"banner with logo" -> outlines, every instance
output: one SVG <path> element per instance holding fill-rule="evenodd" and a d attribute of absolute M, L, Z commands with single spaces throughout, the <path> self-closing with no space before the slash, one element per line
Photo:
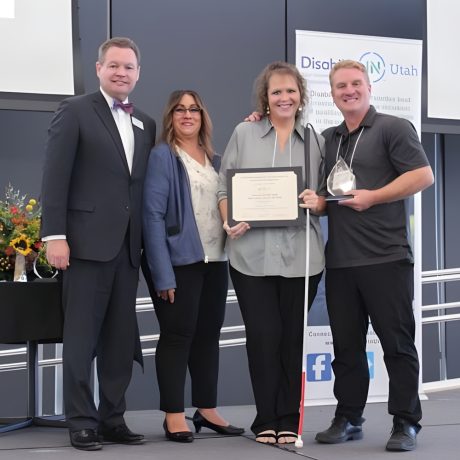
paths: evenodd
<path fill-rule="evenodd" d="M 415 40 L 304 31 L 296 31 L 296 65 L 306 80 L 310 99 L 307 113 L 308 121 L 319 131 L 340 124 L 344 118 L 334 105 L 330 94 L 329 73 L 335 63 L 344 59 L 353 59 L 361 62 L 367 67 L 372 87 L 371 102 L 378 111 L 409 119 L 420 133 L 421 119 L 421 104 L 422 40 Z"/>
<path fill-rule="evenodd" d="M 420 136 L 421 118 L 422 41 L 403 39 L 306 31 L 296 30 L 296 65 L 306 80 L 309 97 L 308 109 L 305 115 L 306 120 L 313 125 L 318 132 L 341 123 L 343 117 L 332 101 L 329 80 L 329 73 L 335 63 L 344 59 L 351 59 L 359 61 L 365 65 L 368 71 L 372 87 L 371 103 L 378 111 L 408 119 L 416 128 Z M 333 375 L 331 364 L 333 357 L 332 337 L 325 314 L 315 314 L 319 302 L 323 303 L 320 308 L 325 309 L 324 293 L 321 289 L 313 307 L 305 337 L 308 352 L 306 357 L 307 375 L 305 405 L 335 404 L 333 393 Z M 383 352 L 378 338 L 370 326 L 367 341 L 367 353 L 370 376 L 370 384 L 368 401 L 386 401 L 388 393 L 388 379 L 383 360 Z M 416 281 L 421 279 L 421 252 L 420 223 L 421 205 L 420 196 L 415 196 L 411 219 L 415 260 L 415 291 L 414 308 L 417 324 L 417 346 L 421 362 L 421 283 Z"/>

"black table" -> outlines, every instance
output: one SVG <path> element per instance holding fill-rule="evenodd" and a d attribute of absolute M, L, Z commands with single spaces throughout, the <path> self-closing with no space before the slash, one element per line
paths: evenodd
<path fill-rule="evenodd" d="M 0 433 L 33 425 L 66 427 L 61 416 L 37 417 L 37 403 L 38 389 L 37 385 L 38 365 L 38 357 L 37 352 L 38 344 L 49 343 L 58 343 L 62 341 L 63 316 L 61 302 L 61 282 L 54 280 L 38 280 L 31 282 L 0 282 L 0 343 L 13 344 L 27 343 L 27 372 L 28 392 L 27 417 L 20 419 L 14 418 L 0 418 Z"/>

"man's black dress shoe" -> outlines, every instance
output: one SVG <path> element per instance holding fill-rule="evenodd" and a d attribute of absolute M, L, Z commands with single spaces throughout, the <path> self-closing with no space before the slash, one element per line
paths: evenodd
<path fill-rule="evenodd" d="M 204 418 L 201 413 L 197 410 L 193 416 L 192 420 L 195 427 L 196 433 L 199 433 L 202 427 L 208 428 L 220 434 L 227 435 L 234 435 L 232 436 L 240 435 L 244 433 L 244 428 L 236 427 L 232 425 L 224 426 L 218 425 L 211 422 Z"/>
<path fill-rule="evenodd" d="M 421 428 L 420 424 L 413 424 L 406 420 L 399 417 L 395 417 L 394 420 L 391 435 L 387 443 L 386 448 L 387 451 L 413 451 L 416 447 L 416 439 L 417 435 Z"/>
<path fill-rule="evenodd" d="M 315 440 L 320 443 L 324 443 L 331 444 L 341 443 L 345 442 L 349 440 L 355 440 L 362 439 L 363 436 L 362 427 L 361 425 L 354 425 L 349 422 L 345 417 L 341 416 L 336 416 L 332 421 L 331 426 L 327 430 L 317 433 Z"/>
<path fill-rule="evenodd" d="M 125 424 L 121 424 L 114 427 L 110 428 L 104 425 L 101 425 L 98 430 L 99 435 L 101 435 L 104 441 L 106 441 L 120 444 L 137 445 L 144 443 L 144 436 L 140 434 L 133 433 Z"/>
<path fill-rule="evenodd" d="M 74 448 L 89 451 L 98 450 L 102 449 L 102 443 L 95 429 L 83 429 L 81 430 L 69 432 L 71 444 Z"/>
<path fill-rule="evenodd" d="M 164 420 L 163 426 L 165 433 L 166 438 L 172 441 L 177 442 L 186 443 L 193 442 L 194 439 L 192 431 L 169 432 L 167 425 L 166 420 Z"/>

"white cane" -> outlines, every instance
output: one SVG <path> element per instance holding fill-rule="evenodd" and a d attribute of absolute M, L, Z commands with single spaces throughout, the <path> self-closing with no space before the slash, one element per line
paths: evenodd
<path fill-rule="evenodd" d="M 302 346 L 302 361 L 301 384 L 301 388 L 299 414 L 298 435 L 295 444 L 295 448 L 303 448 L 303 443 L 302 438 L 304 414 L 305 387 L 306 385 L 306 359 L 305 359 L 307 351 L 306 332 L 308 321 L 309 291 L 309 281 L 310 249 L 310 211 L 307 207 L 306 212 L 306 224 L 305 259 L 305 282 L 304 305 L 303 335 Z M 307 190 L 310 185 L 310 133 L 309 124 L 306 125 L 304 132 L 305 172 L 305 183 Z M 312 129 L 314 133 L 313 126 Z"/>
<path fill-rule="evenodd" d="M 305 387 L 306 383 L 306 359 L 305 359 L 307 351 L 306 332 L 308 321 L 308 311 L 309 297 L 308 293 L 309 289 L 309 271 L 310 249 L 310 210 L 306 208 L 306 242 L 305 259 L 306 263 L 305 274 L 305 283 L 304 306 L 303 336 L 302 355 L 301 391 L 300 402 L 299 415 L 298 436 L 294 446 L 297 448 L 303 448 L 303 443 L 302 438 L 304 414 Z"/>

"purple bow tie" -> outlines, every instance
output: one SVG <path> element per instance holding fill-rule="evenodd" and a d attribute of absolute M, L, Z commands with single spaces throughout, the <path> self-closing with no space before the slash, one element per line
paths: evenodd
<path fill-rule="evenodd" d="M 131 115 L 133 113 L 134 107 L 133 103 L 123 103 L 119 101 L 114 100 L 113 107 L 114 109 L 119 108 L 120 108 L 127 113 Z"/>

